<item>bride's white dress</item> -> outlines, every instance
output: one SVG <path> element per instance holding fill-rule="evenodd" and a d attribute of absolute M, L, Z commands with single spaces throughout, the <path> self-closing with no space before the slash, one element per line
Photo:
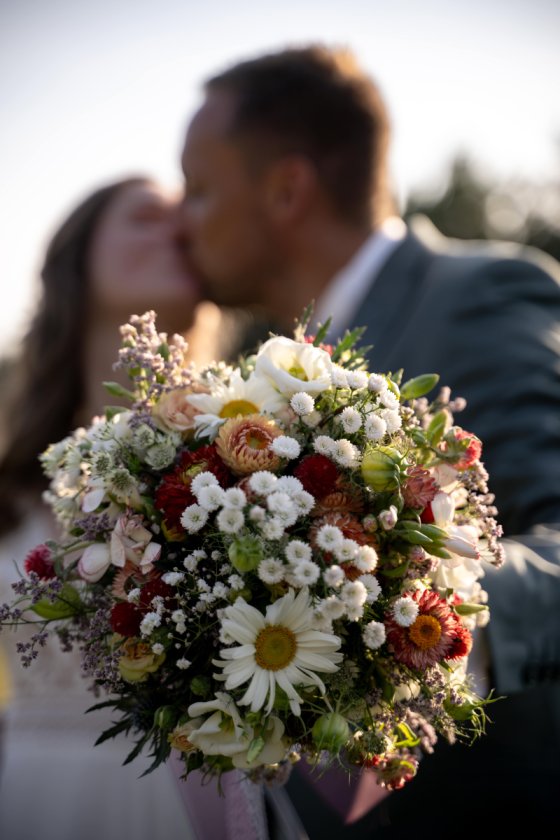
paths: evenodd
<path fill-rule="evenodd" d="M 120 766 L 133 745 L 122 738 L 93 747 L 96 737 L 111 721 L 110 709 L 84 715 L 85 709 L 97 702 L 81 676 L 78 653 L 62 653 L 56 638 L 52 639 L 33 664 L 25 670 L 20 663 L 15 644 L 31 628 L 20 628 L 17 633 L 0 632 L 0 643 L 11 674 L 12 697 L 7 709 L 3 711 L 3 735 L 0 741 L 0 839 L 5 840 L 120 840 L 129 836 L 139 840 L 192 840 L 193 834 L 189 826 L 177 779 L 167 765 L 142 778 L 138 778 L 150 761 L 147 757 L 138 759 L 125 767 Z M 0 542 L 0 604 L 14 597 L 10 585 L 18 576 L 12 560 L 17 560 L 20 567 L 27 551 L 49 536 L 49 519 L 46 513 L 36 512 L 19 528 Z"/>

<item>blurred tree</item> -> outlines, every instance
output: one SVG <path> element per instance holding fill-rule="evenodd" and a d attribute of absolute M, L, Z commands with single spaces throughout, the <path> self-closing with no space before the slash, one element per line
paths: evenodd
<path fill-rule="evenodd" d="M 405 220 L 415 214 L 424 214 L 446 236 L 463 239 L 489 239 L 514 241 L 539 248 L 560 260 L 560 165 L 557 174 L 544 183 L 533 182 L 519 178 L 501 182 L 482 176 L 469 158 L 462 155 L 456 158 L 451 167 L 446 187 L 440 195 L 416 192 L 409 197 L 404 214 Z M 557 144 L 560 162 L 560 138 Z"/>

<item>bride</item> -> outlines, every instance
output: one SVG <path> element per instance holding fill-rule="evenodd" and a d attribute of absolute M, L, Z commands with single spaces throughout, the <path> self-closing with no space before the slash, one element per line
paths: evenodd
<path fill-rule="evenodd" d="M 220 323 L 217 309 L 210 305 L 198 306 L 198 289 L 184 270 L 175 228 L 176 201 L 153 182 L 137 177 L 106 186 L 85 199 L 61 226 L 48 247 L 42 272 L 42 296 L 19 358 L 11 364 L 10 389 L 12 398 L 4 416 L 3 454 L 0 460 L 0 604 L 12 598 L 11 584 L 18 576 L 14 561 L 21 566 L 27 550 L 55 535 L 55 524 L 40 497 L 46 487 L 37 458 L 50 442 L 57 441 L 117 400 L 103 392 L 101 381 L 115 378 L 112 368 L 120 342 L 119 325 L 128 321 L 131 314 L 156 309 L 159 329 L 168 332 L 185 332 L 198 361 L 208 361 Z M 139 840 L 189 840 L 190 834 L 176 779 L 165 766 L 139 780 L 150 762 L 147 757 L 122 768 L 121 764 L 133 745 L 122 738 L 92 748 L 97 736 L 111 721 L 104 712 L 83 713 L 97 701 L 80 673 L 79 654 L 63 653 L 53 638 L 28 669 L 21 666 L 15 643 L 28 641 L 32 628 L 19 628 L 17 636 L 5 633 L 0 637 L 0 709 L 3 719 L 0 776 L 0 836 L 6 840 L 56 840 L 121 840 L 128 832 Z"/>

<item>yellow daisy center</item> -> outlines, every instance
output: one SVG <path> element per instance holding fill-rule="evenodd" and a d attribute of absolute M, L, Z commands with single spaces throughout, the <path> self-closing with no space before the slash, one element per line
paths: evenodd
<path fill-rule="evenodd" d="M 441 635 L 441 626 L 438 620 L 432 616 L 428 615 L 419 615 L 409 630 L 409 637 L 418 647 L 425 650 L 436 646 L 440 639 Z"/>
<path fill-rule="evenodd" d="M 225 404 L 222 408 L 219 414 L 219 418 L 231 418 L 239 416 L 244 416 L 252 414 L 259 413 L 258 407 L 253 403 L 247 400 L 233 400 Z"/>
<path fill-rule="evenodd" d="M 270 625 L 260 631 L 255 641 L 255 660 L 258 665 L 265 670 L 276 671 L 285 668 L 295 657 L 297 646 L 295 634 L 289 629 L 280 625 Z"/>

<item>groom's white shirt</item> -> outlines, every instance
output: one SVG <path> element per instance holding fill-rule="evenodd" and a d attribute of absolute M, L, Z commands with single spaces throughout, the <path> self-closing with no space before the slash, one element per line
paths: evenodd
<path fill-rule="evenodd" d="M 315 309 L 315 324 L 324 323 L 330 315 L 332 319 L 327 338 L 334 339 L 341 337 L 345 330 L 352 321 L 367 293 L 389 258 L 407 234 L 406 224 L 399 217 L 390 217 L 384 221 L 380 227 L 373 231 L 347 264 L 335 275 L 317 302 Z"/>

